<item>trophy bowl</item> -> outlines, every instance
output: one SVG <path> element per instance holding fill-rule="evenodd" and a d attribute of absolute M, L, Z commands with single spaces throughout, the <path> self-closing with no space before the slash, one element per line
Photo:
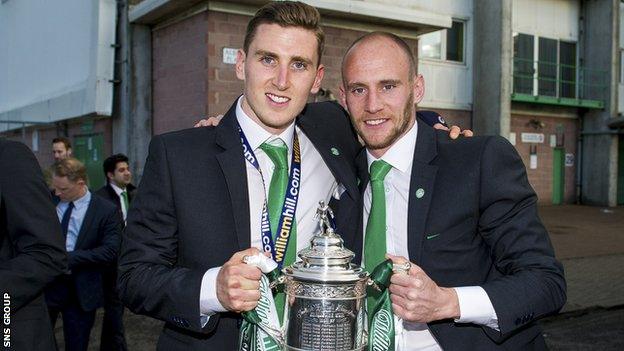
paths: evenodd
<path fill-rule="evenodd" d="M 333 229 L 329 222 L 328 215 L 332 211 L 321 202 L 318 212 L 321 231 L 311 239 L 311 245 L 297 253 L 301 260 L 283 269 L 285 288 L 287 299 L 284 315 L 285 350 L 328 350 L 337 351 L 364 350 L 367 343 L 366 322 L 366 287 L 369 279 L 366 271 L 351 262 L 354 256 L 353 252 L 345 248 L 343 240 Z"/>

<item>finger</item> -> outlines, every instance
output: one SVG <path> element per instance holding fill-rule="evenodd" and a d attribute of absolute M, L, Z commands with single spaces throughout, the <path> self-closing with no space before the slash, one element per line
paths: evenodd
<path fill-rule="evenodd" d="M 440 123 L 437 123 L 433 125 L 434 130 L 435 129 L 448 131 L 449 130 L 448 127 L 447 127 Z"/>
<path fill-rule="evenodd" d="M 204 127 L 209 125 L 209 123 L 207 119 L 202 119 L 200 120 L 196 123 L 194 127 Z"/>
<path fill-rule="evenodd" d="M 449 135 L 451 139 L 455 139 L 459 137 L 461 131 L 459 127 L 455 126 L 452 126 L 450 130 L 450 131 Z"/>
<path fill-rule="evenodd" d="M 391 284 L 397 285 L 403 287 L 409 287 L 413 284 L 410 282 L 415 278 L 408 276 L 410 275 L 402 274 L 393 274 L 390 280 Z"/>
<path fill-rule="evenodd" d="M 473 137 L 474 135 L 474 134 L 471 130 L 467 129 L 467 130 L 462 131 L 463 136 L 466 137 Z"/>
<path fill-rule="evenodd" d="M 406 319 L 406 312 L 407 312 L 403 307 L 398 305 L 394 303 L 392 303 L 392 309 L 394 314 L 398 317 L 404 319 Z"/>
<path fill-rule="evenodd" d="M 408 259 L 402 256 L 397 256 L 387 253 L 386 256 L 389 260 L 390 258 L 394 264 L 403 264 L 409 261 Z"/>
<path fill-rule="evenodd" d="M 391 296 L 395 295 L 393 296 L 407 297 L 408 288 L 405 286 L 393 283 L 389 287 L 389 289 Z"/>
<path fill-rule="evenodd" d="M 256 308 L 258 301 L 248 301 L 243 303 L 242 303 L 240 307 L 240 312 L 250 311 Z"/>
<path fill-rule="evenodd" d="M 240 251 L 236 253 L 231 257 L 229 261 L 231 262 L 238 263 L 242 263 L 243 261 L 244 256 L 248 256 L 247 255 L 251 256 L 255 255 L 260 252 L 257 248 L 252 247 L 245 250 Z"/>
<path fill-rule="evenodd" d="M 240 277 L 242 279 L 252 280 L 255 281 L 259 281 L 262 275 L 261 270 L 257 267 L 253 265 L 250 265 L 242 263 L 237 265 L 236 266 L 235 272 L 234 276 Z"/>

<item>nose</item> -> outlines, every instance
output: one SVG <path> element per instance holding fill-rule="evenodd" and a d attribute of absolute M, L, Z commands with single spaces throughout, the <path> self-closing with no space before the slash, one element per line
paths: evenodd
<path fill-rule="evenodd" d="M 288 88 L 289 84 L 289 69 L 287 65 L 280 65 L 277 72 L 277 75 L 274 80 L 274 85 L 280 90 L 285 90 Z"/>
<path fill-rule="evenodd" d="M 376 113 L 383 109 L 383 105 L 377 95 L 378 94 L 376 90 L 371 89 L 368 93 L 367 97 L 366 106 L 366 112 L 371 113 Z"/>

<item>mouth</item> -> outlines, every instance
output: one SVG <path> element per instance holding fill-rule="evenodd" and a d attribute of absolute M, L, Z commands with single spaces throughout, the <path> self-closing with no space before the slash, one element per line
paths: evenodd
<path fill-rule="evenodd" d="M 374 127 L 379 126 L 383 124 L 389 120 L 390 119 L 384 118 L 377 118 L 379 119 L 375 119 L 365 120 L 364 122 L 367 126 Z"/>
<path fill-rule="evenodd" d="M 280 106 L 286 105 L 291 99 L 289 97 L 281 96 L 270 93 L 265 93 L 265 95 L 272 103 L 277 105 Z"/>

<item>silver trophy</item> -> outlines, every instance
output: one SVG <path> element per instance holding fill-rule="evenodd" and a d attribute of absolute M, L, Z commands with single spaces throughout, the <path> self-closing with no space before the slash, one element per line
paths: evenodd
<path fill-rule="evenodd" d="M 354 253 L 344 247 L 343 241 L 330 224 L 331 209 L 321 201 L 317 213 L 320 224 L 320 231 L 311 240 L 311 246 L 297 253 L 301 260 L 283 269 L 283 277 L 287 299 L 284 317 L 284 338 L 285 350 L 364 350 L 367 344 L 365 299 L 368 274 L 360 267 L 352 263 Z"/>

